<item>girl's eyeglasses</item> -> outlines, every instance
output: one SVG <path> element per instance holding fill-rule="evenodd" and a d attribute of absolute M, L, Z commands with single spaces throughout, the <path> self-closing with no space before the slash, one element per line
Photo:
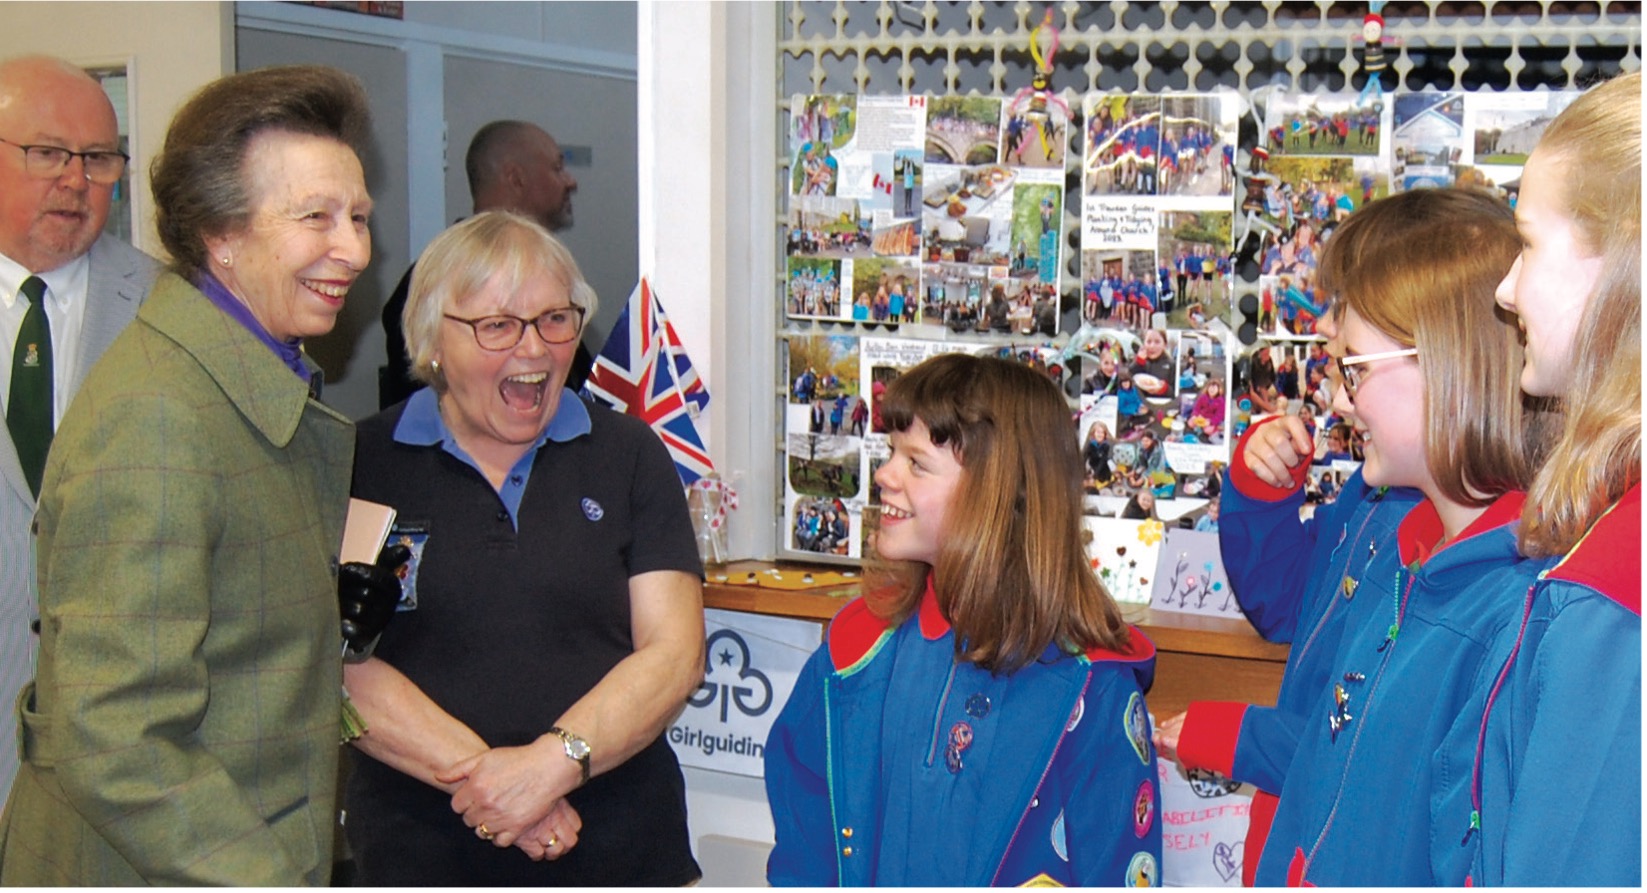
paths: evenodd
<path fill-rule="evenodd" d="M 1359 367 L 1365 364 L 1382 360 L 1417 356 L 1419 352 L 1415 347 L 1398 350 L 1367 354 L 1341 356 L 1335 358 L 1335 363 L 1351 401 L 1355 399 L 1357 390 L 1365 373 Z"/>

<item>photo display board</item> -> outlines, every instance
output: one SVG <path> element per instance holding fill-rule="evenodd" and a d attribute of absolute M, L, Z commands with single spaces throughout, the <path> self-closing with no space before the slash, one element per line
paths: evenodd
<path fill-rule="evenodd" d="M 795 95 L 790 104 L 785 252 L 784 552 L 791 558 L 856 561 L 872 556 L 878 497 L 873 476 L 888 452 L 875 401 L 897 375 L 933 354 L 960 351 L 1007 357 L 1038 369 L 1064 390 L 1084 462 L 1090 558 L 1118 600 L 1208 614 L 1235 614 L 1217 562 L 1214 532 L 1221 476 L 1236 441 L 1254 421 L 1279 413 L 1299 415 L 1318 440 L 1308 499 L 1329 502 L 1359 462 L 1357 437 L 1333 413 L 1326 354 L 1314 324 L 1331 302 L 1314 283 L 1317 259 L 1338 225 L 1366 204 L 1395 191 L 1460 183 L 1495 189 L 1513 203 L 1523 162 L 1544 127 L 1577 93 L 1308 93 L 1267 90 L 1254 99 L 1232 90 L 1196 93 L 1055 92 L 1024 89 L 1011 96 Z"/>

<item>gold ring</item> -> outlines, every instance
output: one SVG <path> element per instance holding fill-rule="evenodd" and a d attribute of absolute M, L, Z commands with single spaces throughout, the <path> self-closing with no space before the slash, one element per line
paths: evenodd
<path fill-rule="evenodd" d="M 546 845 L 548 848 L 553 848 L 559 845 L 558 837 L 552 834 Z"/>
<path fill-rule="evenodd" d="M 477 833 L 480 838 L 485 841 L 489 841 L 493 840 L 495 835 L 491 832 L 488 829 L 484 823 L 483 823 L 477 827 Z"/>

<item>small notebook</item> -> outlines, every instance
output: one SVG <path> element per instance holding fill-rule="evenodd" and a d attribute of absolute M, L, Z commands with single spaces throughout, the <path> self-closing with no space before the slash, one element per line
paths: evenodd
<path fill-rule="evenodd" d="M 396 514 L 395 510 L 391 507 L 360 499 L 350 498 L 339 561 L 375 564 L 391 530 Z"/>

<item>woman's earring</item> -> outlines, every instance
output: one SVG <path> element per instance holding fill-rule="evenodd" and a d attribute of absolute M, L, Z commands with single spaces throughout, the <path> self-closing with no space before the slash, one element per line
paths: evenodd
<path fill-rule="evenodd" d="M 440 363 L 438 359 L 431 361 L 431 371 L 437 374 L 440 372 Z"/>
<path fill-rule="evenodd" d="M 221 258 L 222 264 L 226 267 L 232 266 L 232 258 L 229 256 L 225 256 Z"/>

